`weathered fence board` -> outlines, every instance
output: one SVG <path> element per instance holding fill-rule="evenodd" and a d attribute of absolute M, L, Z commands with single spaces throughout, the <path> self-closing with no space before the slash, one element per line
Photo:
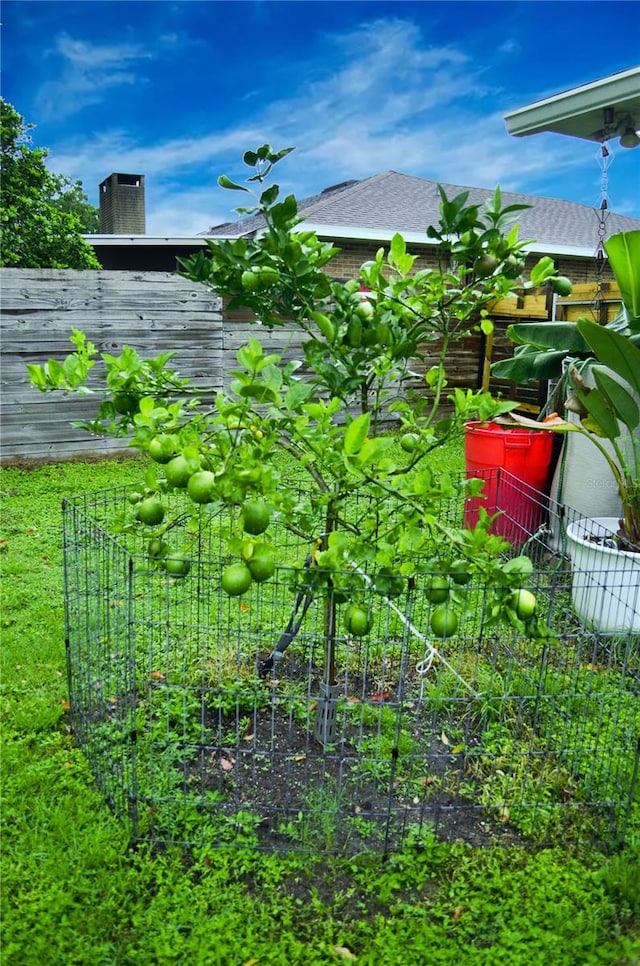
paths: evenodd
<path fill-rule="evenodd" d="M 223 387 L 225 370 L 221 302 L 206 289 L 172 273 L 108 272 L 80 272 L 68 270 L 3 269 L 0 274 L 2 286 L 0 329 L 2 341 L 2 366 L 0 377 L 2 396 L 2 431 L 0 455 L 3 462 L 34 459 L 106 454 L 126 450 L 128 441 L 94 437 L 69 425 L 72 421 L 93 418 L 96 406 L 95 397 L 40 392 L 29 385 L 26 363 L 42 364 L 51 358 L 61 359 L 74 348 L 68 338 L 75 327 L 83 330 L 99 351 L 118 354 L 126 343 L 148 358 L 164 351 L 176 351 L 174 365 L 181 376 L 212 392 Z"/>

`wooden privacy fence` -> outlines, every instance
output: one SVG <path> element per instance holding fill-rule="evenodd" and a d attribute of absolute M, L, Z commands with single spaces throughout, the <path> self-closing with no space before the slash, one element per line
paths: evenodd
<path fill-rule="evenodd" d="M 286 359 L 301 358 L 299 335 L 292 326 L 270 330 L 258 327 L 250 313 L 223 311 L 221 300 L 203 287 L 172 273 L 152 272 L 1 269 L 2 290 L 0 329 L 2 344 L 2 367 L 0 373 L 2 420 L 0 459 L 6 463 L 35 459 L 58 459 L 72 456 L 101 455 L 126 450 L 127 441 L 94 437 L 70 425 L 72 421 L 92 418 L 96 408 L 96 396 L 41 393 L 29 384 L 26 363 L 43 363 L 50 358 L 61 359 L 73 349 L 68 337 L 74 327 L 83 330 L 99 351 L 118 354 L 126 343 L 148 358 L 162 351 L 176 351 L 174 366 L 182 377 L 187 377 L 209 394 L 228 385 L 238 349 L 254 333 L 269 353 L 278 353 Z M 554 300 L 550 295 L 538 294 L 499 302 L 493 307 L 494 337 L 471 336 L 454 345 L 448 368 L 449 385 L 474 388 L 480 386 L 519 402 L 522 409 L 537 413 L 545 387 L 519 385 L 490 377 L 490 363 L 511 354 L 513 348 L 504 332 L 511 322 L 595 315 L 601 322 L 613 317 L 619 308 L 619 293 L 614 284 L 606 281 L 598 292 L 593 285 L 577 285 L 571 297 Z M 433 344 L 429 355 L 411 368 L 420 375 L 437 360 Z"/>
<path fill-rule="evenodd" d="M 172 349 L 177 352 L 175 364 L 181 376 L 193 379 L 196 384 L 217 389 L 222 385 L 223 361 L 223 331 L 220 301 L 207 290 L 175 274 L 97 271 L 2 269 L 2 302 L 0 320 L 2 343 L 2 434 L 0 454 L 3 462 L 111 453 L 126 449 L 127 441 L 95 437 L 70 426 L 71 421 L 94 418 L 97 397 L 40 392 L 29 385 L 26 363 L 43 363 L 50 358 L 61 359 L 73 349 L 68 337 L 74 328 L 82 329 L 99 350 L 117 355 L 126 343 L 147 358 Z"/>

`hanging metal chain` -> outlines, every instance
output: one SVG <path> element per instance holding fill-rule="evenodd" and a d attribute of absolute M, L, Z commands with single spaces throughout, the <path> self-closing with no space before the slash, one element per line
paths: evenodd
<path fill-rule="evenodd" d="M 593 317 L 602 324 L 606 323 L 608 319 L 607 302 L 603 299 L 604 289 L 604 281 L 603 277 L 607 259 L 604 244 L 607 234 L 607 221 L 609 214 L 609 169 L 614 160 L 614 155 L 607 142 L 613 132 L 612 127 L 614 119 L 613 109 L 605 108 L 603 114 L 603 130 L 602 141 L 596 157 L 601 172 L 600 181 L 600 204 L 595 213 L 598 221 L 597 236 L 597 243 L 594 255 L 596 280 L 593 303 Z"/>

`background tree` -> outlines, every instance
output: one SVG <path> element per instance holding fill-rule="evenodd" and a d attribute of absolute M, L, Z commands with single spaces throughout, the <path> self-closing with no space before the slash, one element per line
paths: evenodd
<path fill-rule="evenodd" d="M 100 232 L 100 213 L 98 208 L 91 204 L 80 180 L 73 182 L 69 177 L 60 175 L 52 175 L 52 180 L 55 184 L 55 192 L 51 197 L 51 201 L 60 211 L 76 215 L 80 223 L 82 232 L 94 234 Z"/>
<path fill-rule="evenodd" d="M 95 230 L 94 211 L 82 189 L 81 182 L 72 183 L 69 178 L 51 174 L 45 164 L 47 149 L 31 147 L 30 127 L 12 105 L 2 99 L 0 103 L 1 113 L 0 246 L 0 265 L 25 268 L 57 268 L 98 269 L 100 265 L 91 246 L 82 238 L 82 232 Z"/>

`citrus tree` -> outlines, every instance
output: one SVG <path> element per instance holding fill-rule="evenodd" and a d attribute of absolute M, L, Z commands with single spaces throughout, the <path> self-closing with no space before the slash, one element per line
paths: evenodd
<path fill-rule="evenodd" d="M 477 574 L 492 595 L 485 623 L 507 621 L 533 636 L 548 633 L 523 586 L 532 563 L 523 555 L 505 562 L 503 538 L 491 533 L 485 512 L 473 531 L 447 524 L 440 512 L 443 502 L 479 494 L 483 483 L 433 471 L 429 454 L 463 431 L 468 420 L 491 418 L 513 407 L 482 392 L 447 388 L 446 366 L 452 344 L 479 329 L 490 333 L 489 305 L 521 288 L 525 247 L 513 222 L 519 206 L 503 207 L 499 188 L 484 211 L 468 202 L 467 192 L 450 200 L 441 189 L 441 223 L 426 230 L 434 244 L 435 266 L 418 268 L 400 233 L 360 269 L 359 277 L 345 282 L 332 279 L 329 267 L 338 250 L 301 226 L 296 200 L 268 182 L 274 166 L 290 152 L 264 145 L 243 155 L 251 174 L 243 184 L 222 176 L 219 184 L 252 200 L 237 212 L 258 217 L 261 229 L 251 236 L 208 241 L 208 249 L 182 262 L 182 274 L 225 296 L 229 306 L 252 309 L 261 328 L 290 327 L 302 335 L 300 360 L 284 362 L 253 337 L 239 351 L 228 390 L 216 392 L 213 404 L 172 369 L 170 353 L 145 361 L 127 346 L 118 357 L 98 352 L 81 331 L 71 334 L 76 350 L 63 361 L 28 367 L 37 388 L 88 391 L 91 369 L 101 359 L 108 396 L 99 405 L 95 419 L 82 425 L 91 432 L 133 437 L 130 444 L 151 457 L 125 527 L 150 529 L 149 556 L 174 579 L 187 574 L 190 563 L 171 550 L 171 521 L 165 494 L 181 489 L 195 518 L 212 503 L 232 515 L 229 550 L 235 559 L 220 575 L 223 591 L 235 597 L 274 574 L 278 551 L 271 534 L 276 521 L 304 538 L 310 551 L 300 570 L 307 594 L 324 596 L 325 675 L 329 685 L 335 681 L 335 642 L 339 634 L 365 635 L 371 627 L 371 590 L 389 601 L 420 574 L 432 604 L 431 633 L 440 639 L 457 633 L 456 590 Z M 284 449 L 297 464 L 307 483 L 292 482 L 275 455 Z M 539 284 L 555 275 L 550 258 L 539 261 L 526 285 Z M 412 366 L 427 354 L 434 361 L 416 389 Z M 399 434 L 385 431 L 390 419 L 401 429 Z"/>

